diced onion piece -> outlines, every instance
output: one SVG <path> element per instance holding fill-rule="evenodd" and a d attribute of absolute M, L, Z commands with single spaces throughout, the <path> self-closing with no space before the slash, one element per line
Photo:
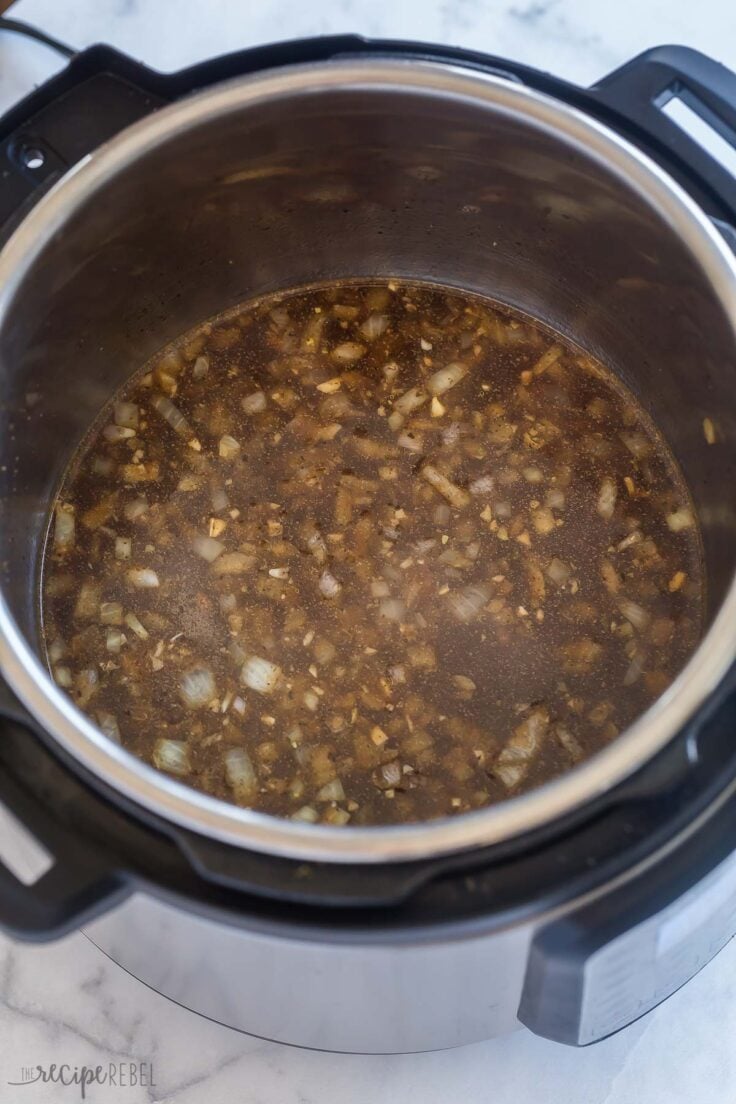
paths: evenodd
<path fill-rule="evenodd" d="M 249 656 L 243 665 L 241 672 L 241 681 L 250 688 L 262 694 L 272 694 L 281 679 L 282 672 L 280 667 L 263 658 L 256 656 Z"/>
<path fill-rule="evenodd" d="M 259 413 L 265 410 L 267 405 L 266 395 L 261 389 L 241 399 L 241 404 L 243 411 L 247 414 L 254 414 Z"/>
<path fill-rule="evenodd" d="M 100 620 L 103 624 L 114 625 L 121 625 L 123 617 L 123 608 L 120 602 L 102 602 L 99 611 Z"/>
<path fill-rule="evenodd" d="M 342 424 L 338 422 L 334 422 L 323 426 L 318 426 L 315 431 L 313 437 L 316 442 L 332 441 L 342 429 Z"/>
<path fill-rule="evenodd" d="M 404 684 L 406 681 L 406 674 L 405 667 L 401 664 L 390 666 L 389 671 L 389 677 L 394 684 Z"/>
<path fill-rule="evenodd" d="M 599 662 L 603 653 L 603 646 L 589 637 L 583 637 L 578 640 L 570 642 L 562 646 L 563 668 L 566 672 L 574 674 L 583 674 L 588 672 L 592 666 Z"/>
<path fill-rule="evenodd" d="M 611 477 L 606 477 L 602 480 L 597 501 L 597 511 L 600 516 L 606 520 L 610 520 L 613 515 L 617 498 L 617 489 L 615 481 Z"/>
<path fill-rule="evenodd" d="M 322 337 L 322 333 L 326 319 L 324 313 L 315 313 L 307 321 L 302 332 L 300 343 L 300 348 L 305 352 L 315 353 L 318 351 Z M 292 341 L 288 334 L 286 336 L 286 342 Z"/>
<path fill-rule="evenodd" d="M 115 424 L 122 427 L 126 427 L 130 429 L 137 430 L 139 425 L 139 409 L 136 403 L 120 401 L 114 404 L 113 410 Z"/>
<path fill-rule="evenodd" d="M 336 597 L 340 592 L 342 588 L 341 584 L 329 570 L 324 570 L 321 575 L 318 583 L 319 589 L 323 596 L 330 599 Z"/>
<path fill-rule="evenodd" d="M 217 513 L 225 510 L 229 504 L 229 499 L 223 487 L 214 487 L 211 491 L 210 500 L 213 511 Z"/>
<path fill-rule="evenodd" d="M 406 608 L 404 604 L 401 600 L 394 598 L 386 598 L 379 604 L 379 615 L 384 619 L 395 622 L 400 622 L 404 616 Z"/>
<path fill-rule="evenodd" d="M 397 439 L 397 444 L 401 447 L 413 453 L 419 453 L 423 451 L 424 445 L 423 438 L 418 434 L 410 432 L 406 432 L 399 435 Z"/>
<path fill-rule="evenodd" d="M 134 437 L 137 432 L 133 429 L 125 426 L 112 424 L 105 427 L 103 431 L 103 436 L 109 443 L 116 443 Z"/>
<path fill-rule="evenodd" d="M 207 562 L 212 563 L 224 552 L 225 548 L 223 543 L 211 537 L 205 535 L 197 534 L 192 541 L 192 547 L 195 553 Z"/>
<path fill-rule="evenodd" d="M 340 826 L 347 824 L 351 818 L 351 814 L 346 810 L 332 805 L 327 811 L 325 815 L 325 821 L 330 824 Z"/>
<path fill-rule="evenodd" d="M 421 406 L 428 400 L 428 396 L 427 392 L 415 386 L 403 393 L 393 404 L 393 408 L 394 412 L 404 417 L 412 413 Z"/>
<path fill-rule="evenodd" d="M 73 548 L 75 541 L 75 520 L 74 509 L 71 505 L 59 503 L 55 508 L 54 545 L 56 551 L 64 553 Z"/>
<path fill-rule="evenodd" d="M 525 562 L 525 567 L 528 583 L 529 590 L 528 591 L 530 602 L 533 608 L 538 608 L 542 606 L 546 598 L 546 586 L 543 573 L 539 565 L 535 559 L 530 557 Z"/>
<path fill-rule="evenodd" d="M 268 311 L 268 316 L 273 323 L 277 330 L 285 330 L 289 323 L 289 311 L 284 307 L 274 307 L 274 309 Z M 244 177 L 243 179 L 248 179 Z"/>
<path fill-rule="evenodd" d="M 115 558 L 120 561 L 131 559 L 132 549 L 132 542 L 131 538 L 125 537 L 117 537 L 115 541 L 115 548 L 114 550 Z"/>
<path fill-rule="evenodd" d="M 402 428 L 405 420 L 404 416 L 398 411 L 394 410 L 388 415 L 387 422 L 390 429 L 395 432 Z"/>
<path fill-rule="evenodd" d="M 442 417 L 446 412 L 446 408 L 435 395 L 433 397 L 430 406 L 431 416 L 434 418 Z"/>
<path fill-rule="evenodd" d="M 470 496 L 467 491 L 454 484 L 433 465 L 425 464 L 422 468 L 420 474 L 425 480 L 455 508 L 460 509 L 468 505 L 470 501 Z"/>
<path fill-rule="evenodd" d="M 307 823 L 316 823 L 319 818 L 316 810 L 310 806 L 303 806 L 290 817 L 294 821 L 299 821 Z"/>
<path fill-rule="evenodd" d="M 464 569 L 471 566 L 472 560 L 465 554 L 458 549 L 454 548 L 447 548 L 439 555 L 439 561 L 455 569 Z"/>
<path fill-rule="evenodd" d="M 100 588 L 98 584 L 89 581 L 82 583 L 79 591 L 74 610 L 74 617 L 80 619 L 89 619 L 98 617 L 100 602 Z"/>
<path fill-rule="evenodd" d="M 542 507 L 532 512 L 532 520 L 535 530 L 541 535 L 547 535 L 553 531 L 556 527 L 556 521 L 551 511 L 548 507 Z"/>
<path fill-rule="evenodd" d="M 253 567 L 254 563 L 254 557 L 238 551 L 233 552 L 227 552 L 219 555 L 213 565 L 213 571 L 216 576 L 232 575 L 245 573 Z"/>
<path fill-rule="evenodd" d="M 455 445 L 459 439 L 461 434 L 461 428 L 458 422 L 452 422 L 441 430 L 441 437 L 444 445 L 451 447 Z"/>
<path fill-rule="evenodd" d="M 681 570 L 677 570 L 668 582 L 668 589 L 672 594 L 680 590 L 687 579 L 687 574 Z"/>
<path fill-rule="evenodd" d="M 100 456 L 96 456 L 92 462 L 92 471 L 98 475 L 108 476 L 112 472 L 114 464 L 111 458 Z"/>
<path fill-rule="evenodd" d="M 160 415 L 174 430 L 180 436 L 188 438 L 192 436 L 192 430 L 186 418 L 167 396 L 159 394 L 153 396 L 151 400 L 152 405 Z"/>
<path fill-rule="evenodd" d="M 563 726 L 558 724 L 555 729 L 555 734 L 558 741 L 574 762 L 576 762 L 583 758 L 584 752 L 579 742 L 573 734 Z"/>
<path fill-rule="evenodd" d="M 143 498 L 139 497 L 126 504 L 123 511 L 124 515 L 127 520 L 134 520 L 146 513 L 149 507 L 147 501 Z"/>
<path fill-rule="evenodd" d="M 651 451 L 651 442 L 645 434 L 639 431 L 626 431 L 620 433 L 620 438 L 632 454 L 637 459 L 641 459 L 647 456 Z"/>
<path fill-rule="evenodd" d="M 384 764 L 381 768 L 382 783 L 387 787 L 392 788 L 399 784 L 402 776 L 401 765 L 396 759 L 394 761 Z"/>
<path fill-rule="evenodd" d="M 618 607 L 623 616 L 632 624 L 635 629 L 642 630 L 646 628 L 650 620 L 650 614 L 635 602 L 626 598 L 622 597 L 618 599 Z"/>
<path fill-rule="evenodd" d="M 372 597 L 381 598 L 389 596 L 390 592 L 390 588 L 387 582 L 382 579 L 372 579 L 370 586 Z"/>
<path fill-rule="evenodd" d="M 616 547 L 618 551 L 622 551 L 634 545 L 642 542 L 643 538 L 642 534 L 640 530 L 634 530 L 619 542 Z"/>
<path fill-rule="evenodd" d="M 64 666 L 58 666 L 54 668 L 54 677 L 57 684 L 61 687 L 67 689 L 71 687 L 73 682 L 72 673 L 68 667 Z"/>
<path fill-rule="evenodd" d="M 544 472 L 538 467 L 531 465 L 523 468 L 522 473 L 527 481 L 533 484 L 539 484 L 543 482 L 544 478 Z"/>
<path fill-rule="evenodd" d="M 125 636 L 118 627 L 110 627 L 107 632 L 106 639 L 106 650 L 112 653 L 118 654 L 126 640 Z"/>
<path fill-rule="evenodd" d="M 693 516 L 690 510 L 686 508 L 679 508 L 679 509 L 667 515 L 666 520 L 669 529 L 674 532 L 679 532 L 693 526 L 694 522 Z"/>
<path fill-rule="evenodd" d="M 337 360 L 346 363 L 351 363 L 356 361 L 364 355 L 366 351 L 365 346 L 355 342 L 345 342 L 335 347 L 332 351 L 332 356 Z"/>
<path fill-rule="evenodd" d="M 306 545 L 309 552 L 316 560 L 320 564 L 324 563 L 327 557 L 327 547 L 322 535 L 313 523 L 308 523 L 306 529 Z"/>
<path fill-rule="evenodd" d="M 360 327 L 361 334 L 368 340 L 371 341 L 381 336 L 386 330 L 388 326 L 388 319 L 386 315 L 372 312 Z"/>
<path fill-rule="evenodd" d="M 558 558 L 554 556 L 546 568 L 546 574 L 555 585 L 562 586 L 569 580 L 572 574 L 571 567 Z"/>
<path fill-rule="evenodd" d="M 559 359 L 562 354 L 563 350 L 561 346 L 557 344 L 552 344 L 533 366 L 531 370 L 532 377 L 541 375 Z"/>
<path fill-rule="evenodd" d="M 320 703 L 320 697 L 315 691 L 310 689 L 304 693 L 302 699 L 304 704 L 311 712 L 315 712 L 318 710 Z"/>
<path fill-rule="evenodd" d="M 317 801 L 343 801 L 346 797 L 342 782 L 339 778 L 334 778 L 321 787 L 316 796 Z"/>
<path fill-rule="evenodd" d="M 159 478 L 160 466 L 157 460 L 146 463 L 127 463 L 120 466 L 119 471 L 124 483 L 128 484 L 154 481 Z"/>
<path fill-rule="evenodd" d="M 488 601 L 490 596 L 488 590 L 483 586 L 471 585 L 447 594 L 447 600 L 453 614 L 461 622 L 468 623 L 477 617 L 483 607 Z"/>
<path fill-rule="evenodd" d="M 230 748 L 225 755 L 225 773 L 226 779 L 237 801 L 242 804 L 250 804 L 257 794 L 258 786 L 257 775 L 252 761 L 245 748 Z"/>
<path fill-rule="evenodd" d="M 434 650 L 430 644 L 417 644 L 411 646 L 407 652 L 407 657 L 411 665 L 417 669 L 434 670 L 436 666 L 436 655 Z"/>
<path fill-rule="evenodd" d="M 201 355 L 196 358 L 192 370 L 192 376 L 195 380 L 199 380 L 203 378 L 208 374 L 209 368 L 209 360 L 207 356 Z"/>
<path fill-rule="evenodd" d="M 625 673 L 622 681 L 624 686 L 630 686 L 637 682 L 643 672 L 646 660 L 646 655 L 642 652 L 638 652 L 633 657 Z"/>
<path fill-rule="evenodd" d="M 232 460 L 236 458 L 240 452 L 241 447 L 239 442 L 235 438 L 230 435 L 225 434 L 220 438 L 218 446 L 218 453 L 221 459 Z"/>
<path fill-rule="evenodd" d="M 303 732 L 299 724 L 294 724 L 289 730 L 286 735 L 286 738 L 293 748 L 298 748 L 303 739 Z M 303 757 L 299 762 L 304 762 L 306 761 Z"/>
<path fill-rule="evenodd" d="M 494 486 L 494 480 L 492 476 L 488 475 L 484 475 L 476 479 L 470 483 L 468 489 L 470 494 L 474 496 L 487 496 L 492 493 Z"/>
<path fill-rule="evenodd" d="M 210 703 L 217 695 L 215 680 L 212 671 L 203 665 L 196 665 L 183 674 L 180 683 L 180 695 L 186 706 L 191 709 L 200 708 Z"/>
<path fill-rule="evenodd" d="M 449 390 L 462 380 L 467 373 L 467 366 L 459 362 L 454 362 L 434 373 L 429 379 L 427 383 L 427 387 L 431 394 L 438 396 L 443 394 Z"/>
<path fill-rule="evenodd" d="M 125 624 L 142 640 L 148 639 L 149 634 L 136 615 L 129 611 L 125 616 L 124 619 Z"/>
<path fill-rule="evenodd" d="M 99 729 L 113 742 L 121 744 L 121 735 L 116 717 L 112 714 L 107 712 L 99 712 L 97 715 Z"/>
<path fill-rule="evenodd" d="M 315 642 L 313 651 L 316 660 L 318 664 L 323 665 L 329 664 L 335 657 L 337 651 L 335 647 L 330 641 L 320 638 Z"/>
<path fill-rule="evenodd" d="M 507 788 L 511 789 L 523 780 L 540 749 L 549 725 L 549 715 L 544 707 L 533 709 L 518 727 L 497 758 L 493 770 Z"/>
<path fill-rule="evenodd" d="M 179 776 L 184 776 L 190 774 L 191 766 L 187 744 L 181 741 L 162 738 L 156 741 L 152 756 L 154 764 L 158 769 Z"/>
<path fill-rule="evenodd" d="M 87 668 L 80 671 L 76 679 L 76 686 L 77 702 L 83 709 L 87 704 L 99 687 L 99 678 L 97 670 L 93 668 Z"/>
<path fill-rule="evenodd" d="M 546 495 L 545 500 L 546 505 L 550 508 L 560 510 L 564 509 L 566 501 L 565 494 L 561 489 L 553 487 L 549 489 Z"/>
<path fill-rule="evenodd" d="M 62 658 L 66 651 L 65 646 L 62 640 L 58 639 L 50 644 L 48 648 L 48 659 L 51 664 L 55 664 Z"/>
<path fill-rule="evenodd" d="M 335 393 L 340 390 L 342 383 L 340 377 L 334 377 L 317 385 L 317 390 L 324 394 L 330 395 Z"/>
<path fill-rule="evenodd" d="M 147 568 L 132 568 L 127 571 L 126 576 L 130 584 L 137 588 L 155 588 L 159 586 L 159 581 L 157 573 L 153 569 Z"/>
<path fill-rule="evenodd" d="M 457 691 L 462 694 L 471 695 L 476 689 L 476 684 L 472 679 L 467 676 L 461 675 L 456 675 L 452 677 L 452 681 Z"/>
<path fill-rule="evenodd" d="M 603 582 L 607 590 L 611 594 L 617 594 L 620 588 L 621 580 L 613 564 L 609 561 L 605 559 L 601 561 L 600 572 Z"/>

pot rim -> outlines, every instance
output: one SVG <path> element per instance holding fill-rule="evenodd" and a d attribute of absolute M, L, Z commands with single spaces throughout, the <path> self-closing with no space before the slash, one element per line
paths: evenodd
<path fill-rule="evenodd" d="M 57 686 L 20 631 L 0 591 L 0 671 L 32 715 L 67 753 L 100 780 L 133 802 L 193 832 L 236 846 L 294 859 L 346 863 L 373 863 L 420 859 L 500 843 L 549 824 L 607 792 L 650 760 L 689 722 L 727 674 L 736 652 L 736 585 L 733 581 L 713 622 L 693 656 L 664 694 L 613 743 L 584 763 L 531 792 L 461 816 L 411 824 L 360 828 L 304 824 L 244 809 L 206 795 L 155 770 L 105 737 Z M 225 82 L 164 108 L 127 129 L 79 163 L 56 184 L 21 223 L 0 253 L 0 327 L 4 324 L 26 272 L 71 213 L 118 172 L 167 139 L 192 127 L 267 100 L 333 91 L 391 91 L 455 99 L 513 116 L 556 136 L 618 174 L 656 209 L 683 241 L 706 275 L 736 335 L 736 260 L 702 210 L 655 162 L 603 124 L 567 104 L 507 79 L 452 64 L 411 59 L 362 58 L 295 65 Z"/>

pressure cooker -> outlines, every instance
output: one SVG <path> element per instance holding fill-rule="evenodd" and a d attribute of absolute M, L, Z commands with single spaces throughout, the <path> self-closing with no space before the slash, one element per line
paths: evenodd
<path fill-rule="evenodd" d="M 43 941 L 77 929 L 134 976 L 189 1009 L 248 1033 L 301 1046 L 357 1052 L 400 1052 L 455 1046 L 525 1026 L 542 1036 L 575 1046 L 595 1042 L 645 1014 L 695 974 L 736 933 L 736 586 L 736 229 L 735 180 L 664 110 L 672 99 L 683 102 L 728 141 L 736 142 L 736 76 L 691 49 L 666 47 L 648 51 L 587 90 L 500 58 L 443 47 L 345 36 L 297 41 L 240 52 L 164 76 L 102 45 L 85 51 L 0 120 L 0 669 L 3 677 L 0 731 L 0 924 L 12 937 Z M 197 322 L 255 295 L 326 280 L 382 276 L 427 280 L 486 295 L 545 321 L 605 362 L 624 367 L 625 380 L 662 429 L 689 483 L 699 517 L 708 584 L 707 628 L 701 644 L 673 685 L 630 729 L 592 759 L 530 793 L 456 818 L 381 828 L 334 828 L 282 820 L 220 802 L 158 773 L 106 738 L 53 683 L 40 655 L 39 561 L 49 504 L 71 454 L 98 412 L 135 366 Z M 23 861 L 29 837 L 45 855 L 41 873 Z M 718 440 L 704 439 L 703 419 L 717 419 Z"/>

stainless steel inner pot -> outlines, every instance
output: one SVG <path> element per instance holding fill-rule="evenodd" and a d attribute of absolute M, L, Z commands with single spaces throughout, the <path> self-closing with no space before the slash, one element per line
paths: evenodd
<path fill-rule="evenodd" d="M 11 686 L 45 729 L 83 764 L 133 800 L 204 834 L 274 854 L 364 862 L 413 858 L 500 841 L 557 818 L 634 772 L 682 728 L 714 690 L 734 658 L 736 634 L 734 464 L 736 433 L 736 269 L 734 259 L 704 214 L 653 162 L 590 118 L 512 82 L 439 63 L 363 59 L 291 67 L 219 86 L 161 111 L 129 129 L 66 176 L 23 222 L 0 256 L 0 563 L 0 667 Z M 374 829 L 334 829 L 282 821 L 220 803 L 159 774 L 105 739 L 50 680 L 39 657 L 38 565 L 48 504 L 73 450 L 111 393 L 159 347 L 206 317 L 263 292 L 338 278 L 387 275 L 430 280 L 486 294 L 543 319 L 615 368 L 643 402 L 667 437 L 691 487 L 702 527 L 708 579 L 708 632 L 699 650 L 671 688 L 626 734 L 592 760 L 535 792 L 454 820 Z M 703 418 L 716 424 L 717 444 L 705 443 Z"/>

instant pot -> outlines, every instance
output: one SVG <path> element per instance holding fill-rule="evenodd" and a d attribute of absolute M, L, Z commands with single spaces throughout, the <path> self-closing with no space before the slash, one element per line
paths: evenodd
<path fill-rule="evenodd" d="M 670 46 L 647 52 L 587 90 L 489 55 L 425 45 L 338 37 L 293 42 L 237 53 L 170 75 L 156 74 L 105 46 L 86 50 L 0 121 L 0 504 L 0 667 L 4 680 L 0 737 L 0 925 L 16 938 L 51 939 L 77 929 L 134 976 L 186 1007 L 245 1032 L 298 1045 L 344 1051 L 397 1052 L 454 1046 L 525 1026 L 540 1035 L 576 1046 L 595 1042 L 635 1020 L 691 978 L 736 932 L 736 587 L 736 257 L 736 186 L 732 177 L 662 110 L 676 96 L 728 140 L 736 143 L 736 76 L 692 50 Z M 38 571 L 48 506 L 73 449 L 113 391 L 156 350 L 197 322 L 254 295 L 335 278 L 389 276 L 435 281 L 492 297 L 544 320 L 619 372 L 664 432 L 690 485 L 699 516 L 708 584 L 707 630 L 699 648 L 672 686 L 632 728 L 591 760 L 533 792 L 457 818 L 382 828 L 330 828 L 279 820 L 222 803 L 154 771 L 103 736 L 52 682 L 40 656 Z M 23 862 L 29 836 L 46 854 L 43 874 Z"/>

